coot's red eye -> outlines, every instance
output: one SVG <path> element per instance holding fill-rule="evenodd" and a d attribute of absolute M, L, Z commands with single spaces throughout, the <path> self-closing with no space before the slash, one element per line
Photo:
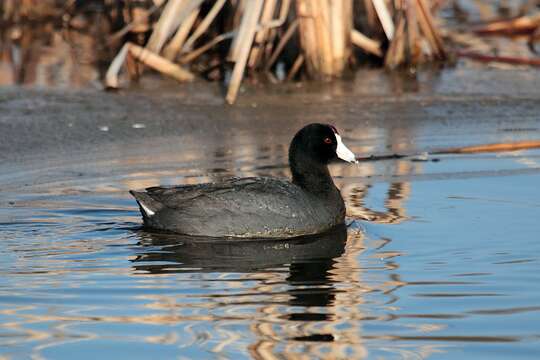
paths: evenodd
<path fill-rule="evenodd" d="M 328 137 L 324 139 L 324 142 L 327 144 L 331 144 L 332 142 L 332 140 Z"/>

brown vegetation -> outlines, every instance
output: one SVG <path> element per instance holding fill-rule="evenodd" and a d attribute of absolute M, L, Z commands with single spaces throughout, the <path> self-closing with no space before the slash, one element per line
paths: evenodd
<path fill-rule="evenodd" d="M 215 1 L 212 5 L 200 0 L 170 0 L 164 3 L 161 13 L 145 46 L 145 51 L 165 66 L 162 72 L 171 74 L 171 65 L 166 59 L 214 77 L 223 77 L 223 72 L 215 73 L 211 69 L 231 67 L 226 100 L 232 104 L 236 99 L 244 75 L 261 74 L 270 81 L 289 80 L 299 76 L 317 79 L 328 79 L 342 76 L 354 61 L 353 44 L 366 53 L 382 58 L 388 67 L 394 68 L 404 64 L 417 65 L 427 61 L 445 59 L 446 52 L 429 5 L 426 0 L 403 0 L 392 2 L 381 0 L 371 0 L 361 3 L 350 0 L 285 0 Z M 133 45 L 128 43 L 113 62 L 106 79 L 107 86 L 119 87 L 118 73 Z M 370 34 L 382 33 L 385 38 L 371 38 L 354 28 L 355 14 L 363 14 L 367 8 L 368 18 L 366 24 L 362 25 Z M 178 79 L 189 80 L 191 76 L 185 77 L 173 76 Z M 154 60 L 151 66 L 161 71 Z M 173 73 L 185 72 L 177 67 Z M 137 58 L 144 62 L 149 58 Z"/>
<path fill-rule="evenodd" d="M 116 88 L 122 85 L 122 68 L 133 79 L 138 78 L 147 66 L 179 81 L 191 81 L 197 76 L 212 80 L 222 80 L 227 86 L 226 100 L 231 104 L 236 100 L 243 80 L 276 82 L 307 78 L 325 80 L 343 76 L 351 68 L 361 62 L 384 64 L 387 68 L 416 67 L 424 63 L 447 60 L 450 53 L 478 61 L 533 65 L 538 65 L 538 58 L 485 52 L 485 47 L 479 51 L 468 45 L 471 36 L 483 37 L 504 36 L 526 36 L 531 50 L 540 36 L 540 17 L 536 14 L 487 21 L 461 33 L 445 29 L 444 38 L 441 30 L 444 24 L 435 14 L 445 2 L 438 0 L 222 0 L 93 0 L 86 1 L 31 0 L 2 0 L 0 4 L 0 16 L 3 30 L 11 25 L 42 18 L 58 19 L 68 29 L 76 31 L 100 27 L 104 40 L 102 46 L 115 55 L 104 77 L 106 87 Z M 10 34 L 0 33 L 10 43 L 19 42 L 16 28 Z M 448 39 L 456 40 L 460 49 L 455 52 L 449 50 Z M 86 18 L 80 13 L 100 13 L 100 17 Z M 453 2 L 454 12 L 459 15 L 458 2 Z M 102 19 L 98 25 L 95 19 Z"/>

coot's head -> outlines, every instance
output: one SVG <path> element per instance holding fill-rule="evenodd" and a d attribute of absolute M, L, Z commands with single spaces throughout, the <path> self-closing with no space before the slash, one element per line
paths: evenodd
<path fill-rule="evenodd" d="M 299 130 L 292 140 L 289 155 L 291 164 L 296 160 L 302 161 L 311 160 L 311 162 L 326 164 L 331 161 L 338 158 L 351 163 L 357 162 L 354 154 L 343 143 L 340 135 L 335 127 L 331 125 L 314 123 L 306 126 Z"/>

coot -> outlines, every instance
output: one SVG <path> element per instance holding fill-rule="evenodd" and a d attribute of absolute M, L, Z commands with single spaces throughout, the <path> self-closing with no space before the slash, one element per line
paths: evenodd
<path fill-rule="evenodd" d="M 341 137 L 334 126 L 322 124 L 310 124 L 298 131 L 291 142 L 289 150 L 289 164 L 292 175 L 292 182 L 274 178 L 261 177 L 233 178 L 223 182 L 167 187 L 150 187 L 141 192 L 130 191 L 139 205 L 145 227 L 153 229 L 195 236 L 245 238 L 288 238 L 321 233 L 345 222 L 345 205 L 340 193 L 334 184 L 328 169 L 328 162 L 338 158 L 348 162 L 356 162 L 355 155 L 341 142 Z"/>

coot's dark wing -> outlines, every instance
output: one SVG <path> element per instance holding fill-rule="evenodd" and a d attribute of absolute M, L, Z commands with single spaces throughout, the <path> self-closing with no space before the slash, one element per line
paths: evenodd
<path fill-rule="evenodd" d="M 156 201 L 171 209 L 176 209 L 183 208 L 192 200 L 202 196 L 215 196 L 213 195 L 231 191 L 235 191 L 245 185 L 258 183 L 262 178 L 245 178 L 241 179 L 237 178 L 232 178 L 219 183 L 207 183 L 192 185 L 186 185 L 166 187 L 154 187 L 146 188 L 146 194 Z"/>
<path fill-rule="evenodd" d="M 336 213 L 296 185 L 286 181 L 270 178 L 241 178 L 214 184 L 204 184 L 164 188 L 160 187 L 148 188 L 145 195 L 152 199 L 141 201 L 152 202 L 160 207 L 152 205 L 154 214 L 145 217 L 145 223 L 151 227 L 193 235 L 251 237 L 277 237 L 296 236 L 316 233 L 342 222 L 342 214 Z"/>

